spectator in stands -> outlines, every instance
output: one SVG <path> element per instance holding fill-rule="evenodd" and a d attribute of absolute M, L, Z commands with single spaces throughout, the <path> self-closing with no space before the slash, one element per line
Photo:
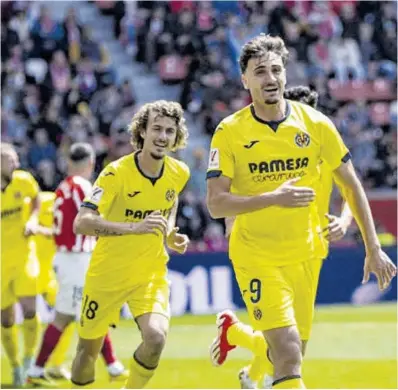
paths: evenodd
<path fill-rule="evenodd" d="M 99 77 L 96 71 L 92 60 L 88 57 L 82 57 L 77 65 L 77 73 L 76 77 L 73 82 L 77 84 L 79 93 L 83 100 L 84 100 L 88 103 L 96 91 L 98 87 Z"/>
<path fill-rule="evenodd" d="M 354 80 L 363 80 L 365 77 L 365 73 L 362 61 L 361 53 L 358 46 L 358 44 L 353 38 L 336 37 L 330 42 L 329 49 L 332 65 L 336 75 L 336 79 L 343 83 L 349 80 L 349 74 L 351 74 Z"/>
<path fill-rule="evenodd" d="M 44 58 L 47 62 L 51 59 L 53 52 L 59 49 L 66 49 L 62 46 L 64 35 L 64 31 L 60 23 L 54 21 L 46 5 L 41 5 L 40 17 L 35 21 L 31 30 L 31 35 L 34 42 L 34 51 L 38 57 Z"/>
<path fill-rule="evenodd" d="M 192 160 L 191 164 L 191 177 L 187 187 L 201 199 L 204 199 L 206 195 L 206 178 L 207 162 L 205 159 L 205 154 L 206 154 L 204 149 L 198 146 L 193 152 Z"/>
<path fill-rule="evenodd" d="M 45 160 L 41 160 L 37 166 L 37 173 L 36 177 L 40 187 L 41 191 L 55 191 L 60 179 L 59 175 L 56 174 L 56 168 L 54 162 L 55 161 L 43 159 Z"/>
<path fill-rule="evenodd" d="M 192 246 L 197 242 L 203 240 L 205 230 L 208 224 L 208 214 L 202 201 L 197 198 L 193 192 L 188 190 L 183 193 L 179 201 L 176 225 L 180 227 L 180 233 L 189 235 Z"/>
<path fill-rule="evenodd" d="M 36 169 L 42 160 L 51 160 L 55 165 L 57 154 L 57 150 L 54 144 L 49 140 L 47 131 L 42 128 L 37 128 L 34 134 L 34 142 L 29 151 L 28 156 L 28 162 L 30 167 Z"/>
<path fill-rule="evenodd" d="M 44 84 L 46 86 L 50 93 L 53 91 L 60 94 L 65 94 L 71 89 L 72 76 L 69 64 L 65 55 L 63 51 L 57 49 L 54 53 L 51 61 L 49 67 L 47 75 L 45 79 Z"/>

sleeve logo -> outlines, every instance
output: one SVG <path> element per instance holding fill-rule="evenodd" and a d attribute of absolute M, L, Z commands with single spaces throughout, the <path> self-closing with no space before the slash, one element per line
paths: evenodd
<path fill-rule="evenodd" d="M 90 199 L 92 202 L 97 203 L 100 201 L 104 193 L 104 191 L 102 188 L 98 187 L 94 187 L 91 194 Z"/>
<path fill-rule="evenodd" d="M 220 167 L 219 149 L 217 148 L 212 148 L 210 151 L 208 168 L 211 169 L 219 169 Z"/>

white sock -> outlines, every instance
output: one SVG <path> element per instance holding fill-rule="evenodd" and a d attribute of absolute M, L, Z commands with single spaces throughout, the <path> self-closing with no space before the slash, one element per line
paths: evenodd
<path fill-rule="evenodd" d="M 43 375 L 45 371 L 43 367 L 40 367 L 36 365 L 32 365 L 30 369 L 28 371 L 28 375 L 32 377 L 39 377 Z"/>
<path fill-rule="evenodd" d="M 120 361 L 115 361 L 115 362 L 107 366 L 108 373 L 113 376 L 116 376 L 122 373 L 125 369 L 123 365 Z"/>

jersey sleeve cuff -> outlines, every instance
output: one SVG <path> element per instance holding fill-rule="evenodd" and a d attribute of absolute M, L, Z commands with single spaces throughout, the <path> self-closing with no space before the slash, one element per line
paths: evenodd
<path fill-rule="evenodd" d="M 215 178 L 220 177 L 222 175 L 222 171 L 220 170 L 211 170 L 213 171 L 208 171 L 206 175 L 206 179 Z"/>
<path fill-rule="evenodd" d="M 347 163 L 352 157 L 351 153 L 349 152 L 347 152 L 343 157 L 341 160 L 343 163 Z"/>
<path fill-rule="evenodd" d="M 81 207 L 85 207 L 93 210 L 97 210 L 98 208 L 98 206 L 90 202 L 83 202 L 81 205 Z"/>

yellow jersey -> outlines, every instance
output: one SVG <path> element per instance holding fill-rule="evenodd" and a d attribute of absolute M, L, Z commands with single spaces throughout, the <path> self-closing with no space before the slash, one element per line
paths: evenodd
<path fill-rule="evenodd" d="M 53 259 L 55 255 L 56 251 L 56 245 L 53 236 L 50 237 L 42 235 L 35 235 L 34 238 L 36 245 L 36 249 L 37 257 L 40 263 L 41 269 L 46 268 L 52 268 Z M 39 195 L 40 203 L 40 207 L 38 217 L 38 223 L 44 227 L 53 228 L 53 211 L 55 199 L 55 192 L 41 192 Z"/>
<path fill-rule="evenodd" d="M 1 244 L 2 266 L 8 268 L 15 268 L 21 266 L 21 263 L 27 261 L 29 254 L 29 239 L 24 236 L 24 228 L 30 213 L 26 211 L 25 198 L 32 200 L 38 196 L 39 190 L 38 184 L 31 174 L 25 171 L 17 170 L 13 174 L 12 179 L 8 186 L 2 191 L 1 200 Z"/>
<path fill-rule="evenodd" d="M 165 217 L 168 217 L 179 194 L 185 186 L 190 176 L 189 169 L 186 164 L 171 157 L 166 157 L 159 177 L 155 179 L 147 177 L 141 170 L 138 163 L 138 152 L 125 156 L 111 163 L 103 170 L 94 184 L 91 195 L 84 200 L 83 206 L 97 210 L 105 220 L 116 222 L 140 222 L 152 212 L 159 209 Z M 138 282 L 149 280 L 160 272 L 164 272 L 169 257 L 164 245 L 163 237 L 159 235 L 147 234 L 143 235 L 104 236 L 99 238 L 92 255 L 86 279 L 90 280 L 105 291 L 118 290 L 130 287 Z"/>
<path fill-rule="evenodd" d="M 252 104 L 223 120 L 217 128 L 212 138 L 207 179 L 223 175 L 231 179 L 231 193 L 239 195 L 252 196 L 275 190 L 287 180 L 300 177 L 297 186 L 307 186 L 317 190 L 320 182 L 320 161 L 327 162 L 332 171 L 350 158 L 349 152 L 332 122 L 320 112 L 305 104 L 287 100 L 286 114 L 283 120 L 276 122 L 266 122 L 257 117 Z M 319 212 L 315 200 L 308 208 L 293 208 L 273 206 L 253 212 L 238 215 L 232 229 L 229 246 L 230 258 L 235 265 L 246 267 L 257 267 L 263 265 L 286 265 L 319 257 L 320 246 L 325 244 L 319 236 L 320 226 Z"/>

